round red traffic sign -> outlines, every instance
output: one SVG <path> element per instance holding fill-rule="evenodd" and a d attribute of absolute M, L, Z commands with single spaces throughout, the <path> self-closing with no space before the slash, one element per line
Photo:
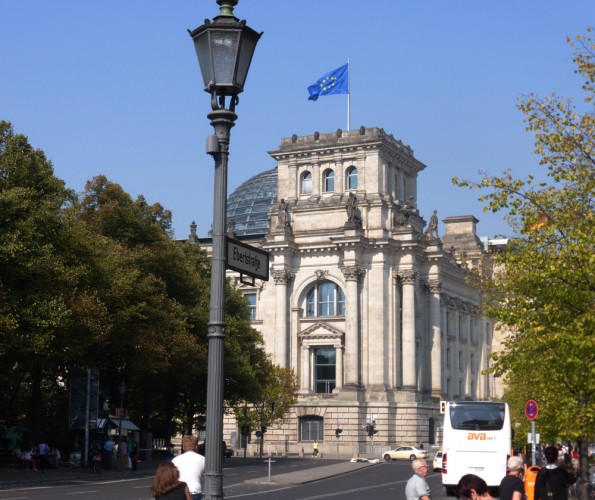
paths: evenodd
<path fill-rule="evenodd" d="M 529 420 L 533 420 L 537 417 L 538 413 L 538 406 L 535 400 L 528 400 L 525 406 L 525 412 L 526 416 Z"/>

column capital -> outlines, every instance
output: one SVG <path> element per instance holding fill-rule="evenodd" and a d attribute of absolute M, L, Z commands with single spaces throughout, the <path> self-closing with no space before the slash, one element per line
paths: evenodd
<path fill-rule="evenodd" d="M 395 277 L 399 280 L 404 284 L 410 285 L 414 285 L 418 274 L 416 270 L 412 269 L 409 269 L 397 272 Z"/>
<path fill-rule="evenodd" d="M 358 266 L 346 266 L 340 268 L 347 282 L 348 281 L 358 281 L 360 277 L 364 277 L 367 271 L 363 268 Z"/>
<path fill-rule="evenodd" d="M 441 289 L 443 284 L 442 280 L 438 279 L 431 279 L 427 281 L 427 286 L 430 293 L 437 294 L 441 292 Z"/>
<path fill-rule="evenodd" d="M 293 280 L 295 276 L 295 272 L 285 269 L 281 270 L 273 270 L 271 273 L 276 285 L 285 285 L 289 282 Z"/>

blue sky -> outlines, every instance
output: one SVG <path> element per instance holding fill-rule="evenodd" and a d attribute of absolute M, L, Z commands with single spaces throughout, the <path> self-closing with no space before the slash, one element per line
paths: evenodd
<path fill-rule="evenodd" d="M 491 236 L 510 233 L 500 214 L 483 213 L 476 193 L 450 185 L 452 176 L 477 180 L 479 169 L 496 174 L 509 167 L 519 178 L 539 171 L 538 160 L 531 152 L 534 139 L 525 129 L 516 99 L 533 92 L 542 96 L 557 93 L 580 98 L 580 79 L 573 73 L 572 54 L 565 37 L 584 33 L 595 17 L 594 0 L 374 0 L 240 0 L 234 13 L 257 31 L 263 31 L 237 111 L 239 118 L 232 132 L 228 193 L 255 174 L 275 166 L 267 151 L 275 150 L 285 136 L 330 132 L 347 127 L 347 99 L 345 95 L 321 97 L 317 102 L 308 101 L 307 85 L 351 59 L 351 128 L 379 126 L 413 148 L 416 157 L 428 166 L 418 179 L 418 208 L 427 221 L 435 208 L 440 217 L 473 214 L 479 219 L 478 234 Z M 191 220 L 197 220 L 199 236 L 206 236 L 212 221 L 213 161 L 205 152 L 205 138 L 213 132 L 208 121 L 209 97 L 204 91 L 189 30 L 218 14 L 216 0 L 0 0 L 0 43 L 1 48 L 0 119 L 7 120 L 36 147 L 43 149 L 54 164 L 55 172 L 71 189 L 82 191 L 86 181 L 101 173 L 136 197 L 142 193 L 150 203 L 159 202 L 172 211 L 176 238 L 186 238 Z"/>

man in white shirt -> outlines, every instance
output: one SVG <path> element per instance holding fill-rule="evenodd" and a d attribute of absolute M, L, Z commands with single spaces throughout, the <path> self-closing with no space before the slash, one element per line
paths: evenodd
<path fill-rule="evenodd" d="M 193 500 L 201 500 L 202 496 L 202 486 L 204 482 L 205 458 L 197 453 L 198 439 L 191 435 L 185 435 L 182 440 L 182 445 L 183 453 L 175 457 L 172 461 L 179 471 L 180 475 L 179 479 L 187 484 Z"/>
<path fill-rule="evenodd" d="M 414 474 L 407 483 L 405 492 L 407 500 L 430 500 L 430 489 L 425 479 L 428 473 L 428 467 L 424 459 L 414 459 L 411 464 Z"/>

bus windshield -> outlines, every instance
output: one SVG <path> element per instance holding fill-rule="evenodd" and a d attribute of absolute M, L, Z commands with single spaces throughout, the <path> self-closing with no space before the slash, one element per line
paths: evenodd
<path fill-rule="evenodd" d="M 500 430 L 503 428 L 505 416 L 505 403 L 489 403 L 461 402 L 449 406 L 450 413 L 449 415 L 452 428 L 456 430 Z"/>

